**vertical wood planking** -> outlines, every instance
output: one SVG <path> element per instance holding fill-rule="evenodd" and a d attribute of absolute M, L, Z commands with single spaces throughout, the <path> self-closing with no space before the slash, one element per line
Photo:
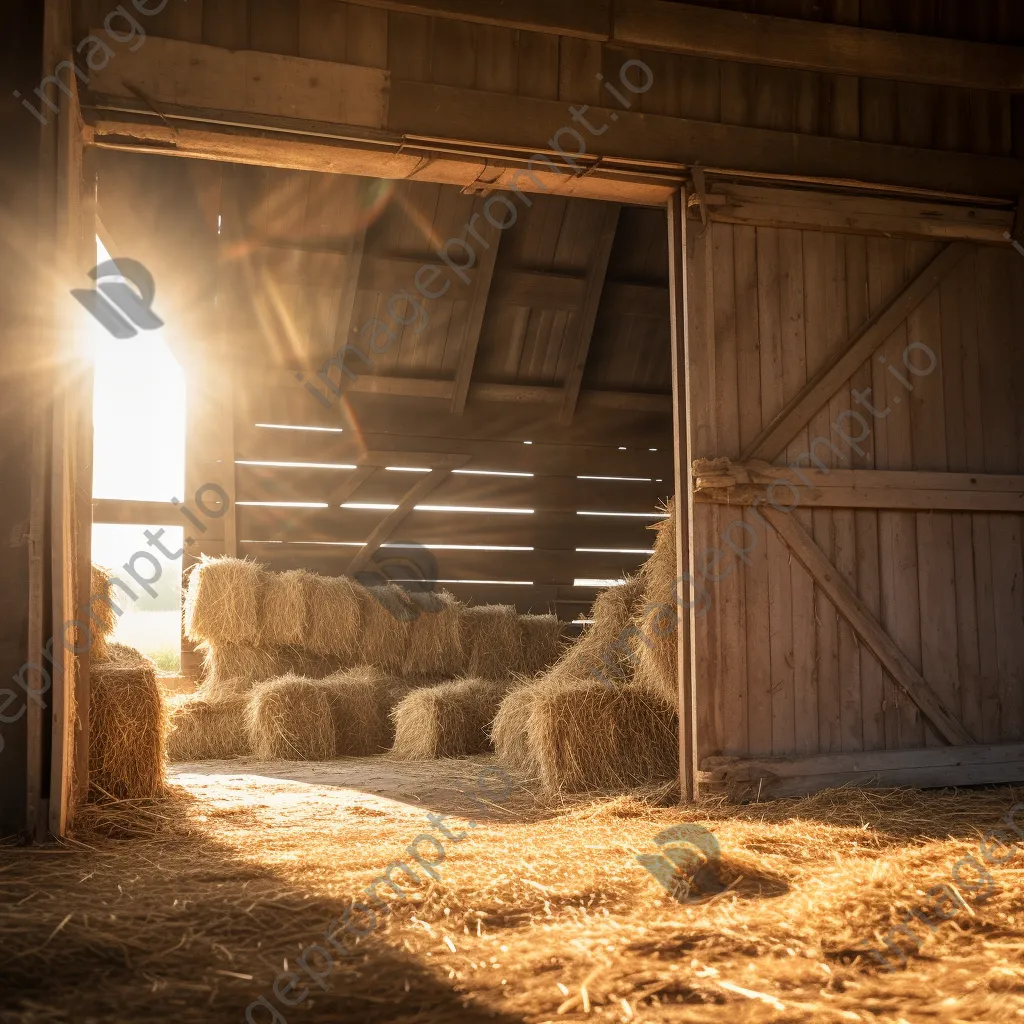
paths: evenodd
<path fill-rule="evenodd" d="M 922 669 L 924 675 L 948 708 L 959 709 L 961 705 L 958 670 L 955 574 L 952 518 L 948 512 L 930 512 L 917 514 L 917 533 L 921 627 Z M 908 319 L 908 348 L 900 368 L 915 389 L 910 396 L 915 470 L 947 471 L 949 464 L 947 444 L 943 378 L 947 372 L 956 372 L 942 364 L 943 340 L 941 293 L 937 288 Z M 942 739 L 927 725 L 926 742 L 930 745 L 942 745 Z M 932 371 L 917 376 L 907 364 L 919 371 L 932 367 Z"/>
<path fill-rule="evenodd" d="M 604 101 L 605 94 L 602 89 L 598 74 L 602 73 L 602 45 L 596 41 L 561 36 L 559 60 L 559 99 L 568 103 L 577 104 L 581 103 L 607 105 Z M 563 126 L 553 126 L 552 132 Z M 566 127 L 570 123 L 567 112 Z"/>
<path fill-rule="evenodd" d="M 251 49 L 289 55 L 299 55 L 299 20 L 300 8 L 289 0 L 250 0 L 249 25 L 249 44 Z"/>
<path fill-rule="evenodd" d="M 837 654 L 837 611 L 824 593 L 815 584 L 812 588 L 812 627 L 814 638 L 814 717 L 805 727 L 814 730 L 815 751 L 828 752 L 841 749 L 840 728 L 841 714 Z M 835 317 L 834 300 L 828 297 L 834 292 L 836 271 L 831 235 L 809 231 L 804 236 L 805 345 L 807 369 L 811 375 L 826 361 L 834 326 L 830 327 L 830 319 Z M 831 469 L 831 457 L 826 445 L 814 442 L 830 437 L 828 410 L 827 404 L 809 420 L 807 452 L 814 458 L 798 460 L 803 464 L 816 465 L 815 458 Z M 814 510 L 808 513 L 801 513 L 800 525 L 806 527 L 827 558 L 832 558 L 832 513 L 828 510 Z"/>
<path fill-rule="evenodd" d="M 347 4 L 346 59 L 347 63 L 363 66 L 383 69 L 387 68 L 388 50 L 388 12 L 355 4 Z"/>
<path fill-rule="evenodd" d="M 300 0 L 298 16 L 298 52 L 300 56 L 312 59 L 344 63 L 346 59 L 347 4 L 332 0 Z"/>
<path fill-rule="evenodd" d="M 510 29 L 491 26 L 479 26 L 477 37 L 477 60 L 475 88 L 488 91 L 513 95 L 517 93 L 519 55 L 518 32 Z"/>
<path fill-rule="evenodd" d="M 202 11 L 202 42 L 207 45 L 236 50 L 249 48 L 249 15 L 248 0 L 203 0 Z"/>
<path fill-rule="evenodd" d="M 422 82 L 430 82 L 430 37 L 433 21 L 428 17 L 398 12 L 388 12 L 388 66 L 394 78 Z"/>
<path fill-rule="evenodd" d="M 466 22 L 440 18 L 434 20 L 432 38 L 431 77 L 435 84 L 474 89 L 477 77 L 477 39 L 480 26 Z"/>
<path fill-rule="evenodd" d="M 744 753 L 748 750 L 746 635 L 744 615 L 744 585 L 746 576 L 742 565 L 730 567 L 726 560 L 703 555 L 697 547 L 697 564 L 706 590 L 712 597 L 717 615 L 720 656 L 712 678 L 720 696 L 723 722 L 720 739 L 723 753 Z M 741 450 L 739 374 L 739 329 L 736 290 L 736 261 L 734 235 L 737 230 L 727 223 L 712 226 L 713 236 L 714 283 L 715 410 L 718 454 L 737 459 Z M 728 509 L 716 510 L 713 536 L 708 546 L 714 551 L 721 550 L 721 534 L 737 515 Z"/>
<path fill-rule="evenodd" d="M 856 576 L 858 593 L 875 619 L 880 619 L 878 514 L 870 510 L 859 510 L 853 514 L 856 542 Z M 863 750 L 885 750 L 884 706 L 885 696 L 885 673 L 874 655 L 865 646 L 859 646 Z M 848 325 L 854 331 L 870 318 L 870 307 L 867 241 L 862 237 L 850 236 L 845 239 Z M 872 369 L 870 360 L 851 378 L 851 396 L 854 405 L 870 422 L 871 436 L 864 446 L 868 454 L 864 461 L 865 467 L 871 469 L 877 467 L 878 422 L 872 409 L 876 409 L 872 387 Z"/>
<path fill-rule="evenodd" d="M 193 0 L 189 3 L 179 2 L 168 3 L 158 14 L 151 14 L 144 18 L 146 34 L 188 42 L 198 43 L 202 41 L 204 26 L 204 0 Z M 106 11 L 116 11 L 116 5 L 105 6 Z"/>
<path fill-rule="evenodd" d="M 548 34 L 522 31 L 519 33 L 518 50 L 518 70 L 517 91 L 519 95 L 536 98 L 557 99 L 559 94 L 559 62 L 560 36 Z"/>

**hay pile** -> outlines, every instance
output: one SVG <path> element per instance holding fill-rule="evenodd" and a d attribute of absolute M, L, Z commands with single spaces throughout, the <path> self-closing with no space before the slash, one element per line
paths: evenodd
<path fill-rule="evenodd" d="M 115 631 L 117 621 L 111 598 L 111 573 L 104 568 L 92 563 L 91 573 L 89 631 L 90 641 L 90 659 L 94 662 L 106 661 L 109 657 L 107 640 Z"/>
<path fill-rule="evenodd" d="M 488 730 L 508 689 L 508 683 L 476 678 L 466 678 L 415 691 L 406 696 L 395 708 L 392 714 L 396 729 L 392 754 L 404 759 L 426 759 L 456 757 L 486 752 L 492 748 Z"/>
<path fill-rule="evenodd" d="M 531 676 L 548 669 L 558 660 L 562 652 L 563 626 L 555 615 L 521 615 L 519 619 L 522 642 L 522 657 L 521 670 L 523 674 Z"/>
<path fill-rule="evenodd" d="M 292 670 L 296 657 L 289 657 L 285 648 L 263 648 L 245 644 L 225 643 L 213 643 L 206 641 L 198 646 L 204 655 L 203 669 L 204 673 L 203 693 L 207 698 L 215 699 L 251 692 L 255 684 L 278 677 Z"/>
<path fill-rule="evenodd" d="M 236 558 L 204 558 L 190 570 L 184 608 L 184 625 L 186 637 L 197 642 L 260 645 L 263 623 L 263 602 L 267 573 L 258 563 Z"/>
<path fill-rule="evenodd" d="M 119 799 L 136 799 L 163 796 L 165 791 L 165 728 L 162 700 L 153 664 L 133 649 L 112 642 L 107 649 L 108 659 L 92 665 L 90 675 L 89 730 L 90 792 Z"/>
<path fill-rule="evenodd" d="M 408 596 L 417 614 L 411 623 L 402 671 L 407 675 L 422 674 L 444 677 L 455 675 L 463 669 L 465 662 L 460 614 L 463 609 L 459 602 L 447 590 L 436 593 L 413 593 Z"/>
<path fill-rule="evenodd" d="M 635 676 L 655 691 L 659 692 L 674 706 L 678 706 L 678 636 L 679 616 L 684 613 L 677 601 L 676 584 L 676 560 L 674 499 L 670 499 L 664 508 L 669 517 L 649 527 L 657 532 L 654 552 L 641 569 L 639 576 L 643 587 L 642 599 L 631 620 L 635 627 L 629 641 L 635 664 Z"/>

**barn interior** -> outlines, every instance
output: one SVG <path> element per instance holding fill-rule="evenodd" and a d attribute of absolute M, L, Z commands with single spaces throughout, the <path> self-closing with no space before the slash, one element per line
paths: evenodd
<path fill-rule="evenodd" d="M 3 17 L 6 220 L 0 307 L 3 524 L 0 654 L 14 687 L 0 690 L 0 1024 L 93 1020 L 449 1022 L 645 1021 L 1019 1021 L 1024 1015 L 1024 802 L 1024 13 L 1008 1 L 524 0 L 514 12 L 500 0 L 132 0 L 18 0 Z"/>

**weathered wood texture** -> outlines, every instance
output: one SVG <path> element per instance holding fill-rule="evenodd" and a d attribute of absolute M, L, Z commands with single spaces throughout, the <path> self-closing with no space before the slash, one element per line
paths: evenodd
<path fill-rule="evenodd" d="M 897 17 L 861 3 L 859 28 L 903 31 L 883 38 L 891 52 L 861 46 L 865 67 L 821 57 L 822 47 L 797 46 L 815 70 L 776 65 L 765 35 L 764 63 L 651 49 L 598 40 L 553 9 L 538 21 L 541 32 L 519 27 L 528 12 L 473 14 L 476 5 L 456 5 L 467 19 L 427 16 L 428 4 L 385 10 L 331 0 L 249 0 L 192 0 L 189 18 L 159 19 L 150 32 L 194 47 L 198 41 L 221 50 L 196 49 L 175 74 L 158 73 L 164 40 L 151 40 L 140 56 L 124 51 L 92 83 L 96 93 L 111 91 L 150 122 L 128 127 L 129 116 L 100 115 L 106 145 L 133 137 L 225 159 L 329 166 L 365 175 L 386 164 L 390 176 L 422 175 L 469 185 L 475 177 L 508 182 L 500 165 L 463 155 L 423 161 L 412 152 L 330 140 L 164 123 L 121 83 L 139 77 L 159 107 L 188 101 L 210 109 L 301 120 L 316 133 L 316 123 L 386 128 L 392 135 L 549 150 L 555 132 L 571 154 L 577 151 L 567 107 L 589 103 L 591 128 L 579 136 L 589 155 L 726 168 L 751 173 L 787 174 L 1013 198 L 1020 192 L 1021 96 L 1013 94 L 1015 47 L 999 47 L 999 59 L 952 62 L 940 59 L 943 82 L 894 81 L 869 65 L 873 54 L 894 66 L 894 78 L 933 79 L 924 56 L 953 46 L 980 54 L 980 43 L 1021 43 L 1024 21 L 1017 5 L 976 5 L 958 22 L 941 23 L 927 0 L 915 0 Z M 615 198 L 615 180 L 603 166 L 585 177 L 563 177 L 556 188 Z M 640 6 L 707 22 L 736 14 L 645 0 Z M 794 19 L 779 27 L 819 34 L 831 27 Z M 81 33 L 94 15 L 90 0 L 77 0 Z M 207 84 L 187 92 L 193 64 L 207 71 Z M 670 188 L 647 183 L 650 200 L 664 203 Z M 593 4 L 579 4 L 578 19 L 602 21 Z M 836 21 L 858 21 L 856 9 L 835 8 Z M 650 87 L 638 63 L 623 70 L 625 60 L 643 61 L 654 77 Z M 891 47 L 907 49 L 911 57 L 894 62 Z M 309 92 L 322 98 L 311 107 L 303 100 Z M 228 46 L 248 48 L 238 55 L 224 50 Z M 620 199 L 634 186 L 619 185 Z"/>
<path fill-rule="evenodd" d="M 772 448 L 775 469 L 737 480 L 733 493 L 716 488 L 713 465 L 700 471 L 694 530 L 703 573 L 695 648 L 702 669 L 701 752 L 749 757 L 924 748 L 944 742 L 864 641 L 869 620 L 879 624 L 900 655 L 975 743 L 1012 743 L 1024 737 L 1024 629 L 1021 488 L 1024 453 L 1018 400 L 1024 368 L 1020 313 L 1024 262 L 1010 247 L 969 246 L 905 316 L 811 403 Z M 942 242 L 870 238 L 832 232 L 714 222 L 695 247 L 689 314 L 708 340 L 691 355 L 695 389 L 714 399 L 693 405 L 694 457 L 739 459 L 826 366 L 940 254 Z M 835 586 L 823 588 L 759 507 L 772 501 L 833 568 Z M 836 609 L 848 593 L 856 596 L 856 623 Z"/>

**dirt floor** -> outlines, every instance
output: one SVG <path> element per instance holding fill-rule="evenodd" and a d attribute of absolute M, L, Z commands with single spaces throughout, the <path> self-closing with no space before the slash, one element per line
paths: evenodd
<path fill-rule="evenodd" d="M 815 1022 L 1024 1021 L 1024 841 L 1016 852 L 983 837 L 1024 794 L 1011 788 L 954 793 L 833 791 L 808 800 L 730 807 L 712 801 L 684 809 L 652 794 L 543 805 L 519 779 L 511 793 L 487 758 L 410 765 L 379 758 L 312 765 L 242 761 L 175 766 L 170 799 L 85 810 L 65 850 L 0 850 L 0 1021 L 7 1022 L 254 1022 L 401 1022 L 405 1024 L 572 1021 Z M 711 831 L 720 849 L 692 883 L 667 892 L 636 857 L 657 854 L 656 834 L 685 822 Z M 378 881 L 374 928 L 366 887 L 396 860 L 416 869 L 414 882 L 399 867 L 391 872 L 400 894 Z M 905 918 L 911 922 L 900 942 L 908 964 L 883 946 L 887 931 Z M 970 858 L 991 876 L 980 878 Z"/>

